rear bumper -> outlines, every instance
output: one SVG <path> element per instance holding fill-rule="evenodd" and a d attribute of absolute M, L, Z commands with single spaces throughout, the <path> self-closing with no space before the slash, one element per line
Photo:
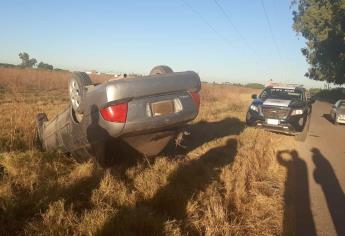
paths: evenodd
<path fill-rule="evenodd" d="M 131 135 L 147 133 L 164 130 L 175 127 L 179 127 L 196 118 L 198 114 L 198 110 L 191 96 L 188 92 L 183 91 L 183 92 L 176 93 L 167 95 L 150 97 L 132 100 L 128 105 L 128 114 L 126 123 L 122 132 L 120 136 L 127 135 Z M 178 99 L 183 107 L 181 111 L 165 115 L 153 117 L 150 113 L 150 104 L 157 101 L 170 100 L 174 99 Z"/>
<path fill-rule="evenodd" d="M 165 148 L 167 144 L 175 138 L 181 128 L 198 115 L 198 110 L 190 94 L 185 91 L 164 95 L 138 98 L 128 102 L 128 109 L 127 118 L 125 123 L 120 123 L 105 121 L 98 111 L 91 115 L 100 117 L 93 120 L 98 121 L 93 129 L 95 133 L 92 137 L 97 137 L 95 141 L 96 142 L 103 140 L 115 138 L 123 140 L 130 146 L 145 156 L 153 156 L 158 154 Z M 159 116 L 153 116 L 150 112 L 150 104 L 159 101 L 175 100 L 173 99 L 178 99 L 181 105 L 182 110 L 168 114 Z M 107 130 L 96 135 L 97 130 Z M 91 124 L 94 123 L 91 119 Z"/>
<path fill-rule="evenodd" d="M 190 94 L 185 91 L 181 92 L 165 95 L 134 99 L 128 102 L 128 109 L 127 118 L 125 123 L 121 123 L 105 121 L 101 115 L 98 109 L 93 111 L 90 118 L 87 118 L 89 125 L 101 128 L 107 131 L 110 136 L 115 138 L 118 137 L 139 135 L 162 131 L 173 128 L 179 127 L 196 118 L 198 114 L 198 110 Z M 182 107 L 181 111 L 155 117 L 149 114 L 150 112 L 150 104 L 158 101 L 171 100 L 174 99 L 178 99 Z"/>

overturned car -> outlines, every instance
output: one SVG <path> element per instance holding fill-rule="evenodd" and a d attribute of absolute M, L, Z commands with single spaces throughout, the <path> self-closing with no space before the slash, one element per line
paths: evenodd
<path fill-rule="evenodd" d="M 199 92 L 201 87 L 200 78 L 196 73 L 191 71 L 181 72 L 173 72 L 168 66 L 157 66 L 151 70 L 150 75 L 131 79 L 109 80 L 100 84 L 93 84 L 89 76 L 82 72 L 74 72 L 69 82 L 70 106 L 50 121 L 44 113 L 37 114 L 37 132 L 39 142 L 43 150 L 58 150 L 83 159 L 93 157 L 103 166 L 112 165 L 114 158 L 126 158 L 126 156 L 118 157 L 123 154 L 119 151 L 127 146 L 146 156 L 158 155 L 170 141 L 174 140 L 186 123 L 196 118 L 198 114 L 200 102 Z"/>

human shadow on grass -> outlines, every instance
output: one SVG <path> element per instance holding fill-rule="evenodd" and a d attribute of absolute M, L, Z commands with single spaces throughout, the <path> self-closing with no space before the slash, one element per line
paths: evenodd
<path fill-rule="evenodd" d="M 237 151 L 237 141 L 234 139 L 229 139 L 225 145 L 211 149 L 203 155 L 196 159 L 182 162 L 172 174 L 167 179 L 168 184 L 159 189 L 151 199 L 139 201 L 134 207 L 120 207 L 119 211 L 111 218 L 107 221 L 100 233 L 102 235 L 113 235 L 115 232 L 119 235 L 160 235 L 164 234 L 164 225 L 168 222 L 176 222 L 183 223 L 187 216 L 187 205 L 189 201 L 201 191 L 204 191 L 213 181 L 218 179 L 220 174 L 221 168 L 229 164 L 233 161 Z M 193 233 L 197 234 L 197 229 L 183 228 L 184 233 Z"/>
<path fill-rule="evenodd" d="M 283 226 L 283 235 L 307 235 L 311 236 L 316 235 L 316 230 L 315 225 L 312 214 L 311 208 L 309 187 L 308 178 L 307 166 L 304 160 L 303 161 L 296 150 L 290 151 L 286 150 L 284 151 L 279 151 L 277 154 L 277 160 L 280 165 L 284 166 L 287 170 L 287 178 L 285 184 L 284 200 L 285 204 Z M 287 154 L 289 157 L 286 159 L 283 158 L 283 154 Z"/>
<path fill-rule="evenodd" d="M 174 139 L 167 147 L 163 152 L 165 154 L 171 156 L 179 155 L 183 155 L 194 150 L 199 147 L 211 141 L 216 139 L 221 138 L 232 135 L 238 135 L 243 131 L 245 127 L 245 123 L 237 118 L 232 117 L 230 118 L 226 118 L 222 120 L 213 122 L 201 121 L 197 123 L 187 125 L 184 129 L 188 135 L 184 135 L 177 144 Z"/>
<path fill-rule="evenodd" d="M 345 195 L 330 163 L 325 156 L 321 153 L 319 149 L 315 148 L 311 149 L 312 154 L 312 158 L 315 165 L 314 178 L 315 180 L 321 187 L 325 196 L 329 211 L 334 224 L 337 235 L 345 235 Z"/>
<path fill-rule="evenodd" d="M 39 180 L 35 186 L 34 190 L 29 191 L 25 189 L 13 186 L 12 190 L 14 195 L 13 204 L 9 205 L 2 209 L 0 207 L 0 235 L 7 235 L 9 231 L 13 235 L 18 234 L 22 234 L 23 230 L 27 223 L 42 213 L 46 212 L 50 205 L 50 204 L 60 200 L 64 201 L 66 208 L 70 207 L 76 212 L 81 213 L 86 209 L 91 208 L 90 200 L 94 189 L 98 186 L 104 173 L 95 168 L 92 169 L 90 175 L 74 180 L 69 183 L 70 178 L 66 174 L 66 183 L 61 183 L 56 179 L 53 184 L 50 184 L 47 178 L 57 178 L 49 175 L 49 170 L 44 170 L 47 163 L 42 160 L 42 171 L 38 172 L 38 176 L 37 179 Z M 58 158 L 54 153 L 50 153 L 43 155 L 42 159 Z M 1 210 L 5 210 L 2 213 Z"/>

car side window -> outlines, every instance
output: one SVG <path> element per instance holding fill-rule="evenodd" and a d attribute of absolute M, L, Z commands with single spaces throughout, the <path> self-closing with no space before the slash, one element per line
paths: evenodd
<path fill-rule="evenodd" d="M 260 98 L 260 99 L 265 100 L 267 98 L 268 94 L 267 90 L 265 90 L 261 93 Z"/>

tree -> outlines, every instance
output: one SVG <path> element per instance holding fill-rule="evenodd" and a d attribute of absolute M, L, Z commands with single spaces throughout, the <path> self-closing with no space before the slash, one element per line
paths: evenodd
<path fill-rule="evenodd" d="M 37 67 L 38 69 L 42 69 L 53 70 L 54 69 L 52 65 L 42 62 L 40 62 Z"/>
<path fill-rule="evenodd" d="M 319 80 L 331 82 L 337 84 L 345 84 L 345 0 L 294 0 L 292 6 L 296 8 L 293 12 L 293 19 L 294 21 L 293 28 L 297 33 L 301 33 L 303 37 L 307 40 L 306 47 L 301 50 L 310 66 L 305 76 L 315 80 Z"/>
<path fill-rule="evenodd" d="M 37 62 L 38 61 L 34 58 L 31 58 L 31 60 L 29 54 L 25 52 L 21 52 L 23 53 L 19 53 L 19 57 L 22 61 L 20 65 L 19 66 L 23 67 L 27 67 L 32 68 Z"/>

